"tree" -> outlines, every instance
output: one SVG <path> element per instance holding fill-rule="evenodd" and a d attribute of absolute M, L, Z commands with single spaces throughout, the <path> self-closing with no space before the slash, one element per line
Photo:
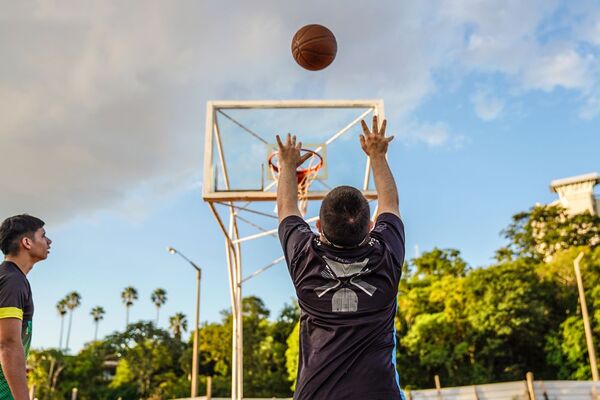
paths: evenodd
<path fill-rule="evenodd" d="M 62 349 L 63 336 L 64 326 L 64 318 L 67 313 L 67 304 L 66 298 L 64 298 L 57 302 L 56 307 L 58 313 L 61 319 L 60 329 L 59 342 L 58 350 Z"/>
<path fill-rule="evenodd" d="M 289 397 L 291 383 L 288 379 L 285 355 L 287 335 L 277 332 L 277 325 L 269 321 L 270 312 L 265 306 L 263 301 L 254 295 L 242 299 L 242 306 L 244 337 L 243 361 L 244 365 L 244 388 L 251 397 Z"/>
<path fill-rule="evenodd" d="M 512 222 L 503 232 L 504 237 L 509 240 L 509 245 L 497 251 L 496 256 L 499 260 L 516 258 L 521 257 L 538 261 L 550 261 L 554 254 L 570 247 L 583 246 L 594 248 L 600 244 L 600 216 L 584 213 L 570 216 L 566 209 L 559 205 L 537 205 L 528 211 L 515 214 Z"/>
<path fill-rule="evenodd" d="M 435 248 L 431 251 L 425 252 L 419 257 L 412 260 L 412 263 L 416 269 L 416 274 L 422 274 L 426 276 L 440 277 L 445 276 L 464 277 L 469 269 L 467 263 L 461 258 L 459 250 L 453 249 L 441 249 Z"/>
<path fill-rule="evenodd" d="M 545 378 L 553 374 L 546 366 L 544 348 L 544 337 L 561 321 L 553 318 L 552 299 L 556 296 L 552 285 L 541 280 L 536 270 L 536 265 L 532 265 L 526 258 L 515 261 L 501 264 L 475 271 L 467 277 L 464 285 L 467 299 L 466 308 L 468 321 L 475 330 L 474 337 L 479 361 L 490 373 L 488 380 L 520 379 L 528 370 L 536 371 L 538 376 Z"/>
<path fill-rule="evenodd" d="M 174 336 L 177 341 L 181 341 L 182 332 L 187 331 L 187 324 L 188 324 L 186 316 L 183 313 L 179 312 L 169 318 L 169 325 L 170 329 Z"/>
<path fill-rule="evenodd" d="M 134 301 L 138 299 L 138 294 L 137 290 L 133 287 L 130 286 L 125 288 L 121 294 L 122 301 L 126 308 L 126 328 L 129 324 L 129 311 L 130 307 L 134 304 Z"/>
<path fill-rule="evenodd" d="M 65 350 L 68 351 L 69 349 L 69 344 L 70 336 L 72 325 L 72 321 L 73 313 L 74 309 L 80 306 L 81 302 L 81 296 L 78 292 L 74 291 L 66 295 L 66 306 L 69 311 L 69 322 L 66 341 Z"/>
<path fill-rule="evenodd" d="M 557 294 L 554 307 L 558 310 L 557 314 L 561 317 L 560 325 L 554 328 L 546 337 L 546 357 L 548 364 L 557 368 L 557 379 L 590 380 L 592 377 L 580 305 L 578 298 L 578 291 L 573 268 L 573 260 L 582 250 L 586 253 L 580 263 L 580 267 L 584 289 L 593 335 L 596 353 L 600 354 L 600 344 L 596 338 L 600 337 L 600 246 L 596 246 L 593 250 L 582 247 L 573 248 L 555 254 L 552 261 L 540 267 L 538 271 L 542 278 L 554 284 L 557 288 Z"/>
<path fill-rule="evenodd" d="M 91 310 L 90 314 L 93 318 L 95 325 L 94 341 L 97 341 L 97 337 L 98 331 L 99 322 L 104 318 L 105 311 L 103 307 L 97 306 Z"/>
<path fill-rule="evenodd" d="M 286 359 L 285 355 L 287 338 L 299 318 L 299 310 L 296 305 L 285 306 L 278 318 L 273 323 L 268 319 L 269 311 L 258 297 L 243 298 L 244 338 L 244 392 L 249 397 L 291 397 L 290 389 L 292 382 L 288 377 L 286 369 Z M 213 393 L 215 397 L 225 397 L 230 393 L 232 337 L 232 327 L 233 319 L 230 310 L 222 311 L 222 319 L 220 323 L 204 324 L 199 333 L 199 349 L 200 357 L 199 370 L 201 375 L 208 375 L 213 377 Z M 182 359 L 182 368 L 188 373 L 192 357 L 190 346 Z"/>
<path fill-rule="evenodd" d="M 57 399 L 62 399 L 71 398 L 71 392 L 74 387 L 78 387 L 78 399 L 87 400 L 87 399 L 110 400 L 118 398 L 123 393 L 118 393 L 109 388 L 110 377 L 108 374 L 107 361 L 114 357 L 115 351 L 114 346 L 109 346 L 107 342 L 103 341 L 96 341 L 88 343 L 76 356 L 65 357 L 64 362 L 64 369 L 58 378 L 56 385 L 56 393 L 61 395 Z M 40 399 L 46 399 L 42 396 L 39 396 Z"/>
<path fill-rule="evenodd" d="M 114 380 L 110 383 L 110 387 L 116 390 L 127 389 L 132 384 L 136 391 L 136 397 L 129 398 L 146 398 L 155 395 L 166 379 L 175 379 L 183 374 L 178 362 L 183 350 L 183 346 L 181 342 L 170 337 L 167 331 L 155 327 L 153 323 L 138 322 L 129 325 L 127 331 L 109 336 L 106 341 L 116 354 L 120 356 Z M 162 396 L 172 398 L 171 394 L 166 394 L 163 390 Z"/>
<path fill-rule="evenodd" d="M 435 249 L 425 252 L 419 257 L 411 260 L 400 283 L 396 324 L 397 336 L 397 363 L 402 379 L 413 387 L 427 387 L 430 383 L 433 375 L 438 374 L 449 384 L 457 385 L 481 381 L 481 374 L 473 358 L 472 331 L 465 312 L 466 303 L 464 281 L 470 270 L 457 249 Z"/>
<path fill-rule="evenodd" d="M 66 365 L 66 361 L 63 353 L 60 350 L 51 349 L 47 350 L 32 350 L 29 355 L 27 362 L 29 368 L 28 377 L 28 384 L 36 386 L 36 397 L 41 399 L 56 400 L 64 398 L 58 389 L 59 378 Z"/>
<path fill-rule="evenodd" d="M 298 322 L 290 334 L 288 338 L 286 343 L 287 347 L 285 354 L 286 362 L 286 369 L 288 373 L 288 379 L 292 382 L 291 390 L 295 391 L 296 382 L 298 369 L 299 351 L 300 322 Z"/>
<path fill-rule="evenodd" d="M 155 321 L 156 326 L 158 326 L 159 318 L 159 312 L 162 305 L 164 305 L 167 299 L 166 291 L 162 288 L 158 288 L 153 291 L 151 295 L 151 299 L 154 304 L 155 305 L 157 310 L 156 313 L 156 323 Z"/>

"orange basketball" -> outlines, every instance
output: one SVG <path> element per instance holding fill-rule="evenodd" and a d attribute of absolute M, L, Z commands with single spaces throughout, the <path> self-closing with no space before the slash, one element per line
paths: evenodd
<path fill-rule="evenodd" d="M 299 65 L 308 70 L 315 71 L 324 69 L 332 63 L 335 58 L 337 51 L 337 42 L 332 32 L 327 28 L 321 25 L 315 24 L 311 24 L 303 27 L 297 31 L 292 40 L 291 48 L 293 57 Z"/>

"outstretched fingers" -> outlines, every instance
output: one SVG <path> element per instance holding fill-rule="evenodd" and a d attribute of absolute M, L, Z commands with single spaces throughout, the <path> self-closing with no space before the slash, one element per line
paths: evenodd
<path fill-rule="evenodd" d="M 363 120 L 361 120 L 361 124 L 363 131 L 364 135 L 366 136 L 370 134 L 371 133 L 365 121 Z"/>
<path fill-rule="evenodd" d="M 313 156 L 313 154 L 309 152 L 305 154 L 300 158 L 298 165 L 301 165 L 306 161 Z"/>
<path fill-rule="evenodd" d="M 387 125 L 387 121 L 385 118 L 382 123 L 380 130 L 379 128 L 379 133 L 381 136 L 385 136 L 386 129 Z"/>
<path fill-rule="evenodd" d="M 372 119 L 372 133 L 376 135 L 379 129 L 378 123 L 378 119 L 377 115 L 374 115 Z"/>

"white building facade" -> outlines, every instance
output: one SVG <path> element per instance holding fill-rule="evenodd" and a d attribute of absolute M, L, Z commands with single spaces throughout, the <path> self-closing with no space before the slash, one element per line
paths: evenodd
<path fill-rule="evenodd" d="M 560 198 L 551 204 L 559 204 L 566 208 L 569 214 L 572 215 L 588 212 L 594 215 L 600 215 L 600 197 L 596 196 L 594 192 L 594 187 L 600 183 L 600 174 L 596 173 L 586 174 L 552 181 L 550 187 L 551 191 L 557 193 Z"/>

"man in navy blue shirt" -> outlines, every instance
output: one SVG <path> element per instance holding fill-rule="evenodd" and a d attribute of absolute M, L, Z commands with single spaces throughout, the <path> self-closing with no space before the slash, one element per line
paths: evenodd
<path fill-rule="evenodd" d="M 294 400 L 334 400 L 338 399 L 375 400 L 405 399 L 400 386 L 395 363 L 396 339 L 394 322 L 397 305 L 396 298 L 405 252 L 404 226 L 400 218 L 397 188 L 386 158 L 387 148 L 393 137 L 385 137 L 386 121 L 380 127 L 375 116 L 371 131 L 362 120 L 363 133 L 360 137 L 361 147 L 370 159 L 378 198 L 378 215 L 374 224 L 370 219 L 369 204 L 360 191 L 350 186 L 340 186 L 330 191 L 322 202 L 317 228 L 320 234 L 314 234 L 299 212 L 296 169 L 302 162 L 300 154 L 301 143 L 288 133 L 285 144 L 278 135 L 280 173 L 277 194 L 277 206 L 280 224 L 279 235 L 301 310 L 298 375 Z"/>

